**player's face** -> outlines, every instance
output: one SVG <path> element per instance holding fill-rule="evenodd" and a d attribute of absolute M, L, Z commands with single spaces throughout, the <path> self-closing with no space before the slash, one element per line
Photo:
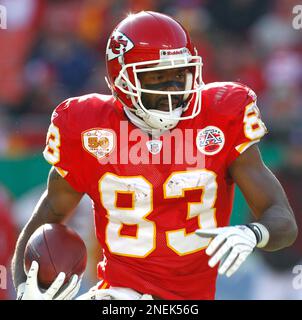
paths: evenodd
<path fill-rule="evenodd" d="M 141 73 L 139 77 L 140 82 L 143 89 L 155 90 L 166 91 L 178 91 L 185 90 L 186 80 L 186 74 L 190 71 L 186 68 L 176 68 L 176 69 L 153 71 Z M 142 93 L 142 102 L 146 109 L 153 109 L 163 111 L 169 111 L 169 104 L 167 95 L 160 95 L 156 94 Z M 172 108 L 174 109 L 180 107 L 183 102 L 183 95 L 172 95 Z"/>

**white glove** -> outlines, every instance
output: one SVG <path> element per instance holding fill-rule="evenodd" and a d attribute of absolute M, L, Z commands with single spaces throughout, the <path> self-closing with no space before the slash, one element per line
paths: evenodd
<path fill-rule="evenodd" d="M 89 290 L 89 291 L 80 296 L 75 299 L 78 300 L 153 300 L 152 296 L 148 294 L 141 294 L 134 290 L 129 288 L 119 287 L 111 287 L 108 289 L 98 289 L 98 285 L 97 285 L 93 287 Z"/>
<path fill-rule="evenodd" d="M 82 278 L 78 279 L 78 275 L 73 275 L 66 287 L 62 287 L 66 276 L 64 272 L 61 272 L 47 290 L 43 290 L 39 288 L 38 283 L 38 274 L 39 266 L 37 262 L 33 261 L 27 276 L 27 280 L 23 283 L 18 286 L 17 299 L 20 300 L 70 300 L 76 295 L 79 290 Z"/>
<path fill-rule="evenodd" d="M 208 263 L 210 267 L 214 267 L 220 260 L 221 262 L 218 270 L 219 274 L 225 274 L 228 278 L 235 272 L 236 272 L 241 265 L 251 253 L 257 245 L 257 241 L 256 234 L 248 227 L 244 225 L 237 226 L 208 229 L 199 229 L 194 232 L 201 237 L 206 237 L 215 238 L 210 243 L 206 250 L 206 254 L 211 257 Z"/>

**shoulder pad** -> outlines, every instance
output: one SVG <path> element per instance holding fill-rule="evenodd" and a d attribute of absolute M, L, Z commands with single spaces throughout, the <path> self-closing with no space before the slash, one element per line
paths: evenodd
<path fill-rule="evenodd" d="M 51 117 L 51 121 L 55 124 L 61 126 L 68 126 L 73 131 L 74 129 L 84 127 L 87 122 L 91 123 L 91 120 L 96 119 L 102 115 L 109 111 L 110 107 L 107 106 L 112 104 L 113 97 L 108 95 L 91 94 L 81 96 L 69 98 L 56 107 Z"/>
<path fill-rule="evenodd" d="M 247 86 L 236 82 L 215 82 L 206 85 L 203 92 L 204 98 L 206 98 L 211 106 L 213 106 L 217 111 L 228 112 L 236 112 L 236 110 L 244 108 L 249 104 L 257 99 L 255 92 Z"/>

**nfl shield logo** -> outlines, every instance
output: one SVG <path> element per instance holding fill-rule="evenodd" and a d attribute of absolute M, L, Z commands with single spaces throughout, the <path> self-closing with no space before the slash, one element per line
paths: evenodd
<path fill-rule="evenodd" d="M 150 153 L 154 154 L 154 155 L 159 153 L 161 151 L 162 147 L 162 141 L 160 140 L 151 140 L 146 142 L 146 145 Z"/>

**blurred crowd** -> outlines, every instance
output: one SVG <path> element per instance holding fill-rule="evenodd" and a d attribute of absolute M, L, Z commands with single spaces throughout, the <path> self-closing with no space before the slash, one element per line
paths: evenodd
<path fill-rule="evenodd" d="M 0 31 L 0 157 L 21 157 L 42 150 L 51 113 L 56 105 L 67 98 L 93 92 L 110 93 L 104 78 L 106 74 L 105 62 L 105 50 L 108 37 L 115 25 L 129 13 L 144 10 L 159 11 L 173 16 L 187 28 L 204 62 L 203 75 L 204 82 L 223 81 L 234 81 L 241 82 L 251 87 L 258 94 L 258 105 L 270 133 L 266 140 L 283 149 L 282 162 L 273 170 L 284 186 L 297 216 L 299 225 L 302 213 L 301 191 L 302 187 L 302 30 L 295 30 L 292 25 L 293 15 L 292 11 L 297 2 L 296 0 L 0 0 L 0 4 L 6 6 L 8 14 L 8 29 Z M 269 279 L 268 274 L 281 279 L 283 274 L 291 270 L 292 266 L 301 262 L 302 235 L 294 246 L 275 254 L 261 254 L 264 278 Z M 247 298 L 261 298 L 268 287 L 253 291 Z M 227 290 L 228 284 L 221 283 L 221 298 L 233 298 L 222 293 Z M 283 290 L 284 298 L 289 298 Z"/>

